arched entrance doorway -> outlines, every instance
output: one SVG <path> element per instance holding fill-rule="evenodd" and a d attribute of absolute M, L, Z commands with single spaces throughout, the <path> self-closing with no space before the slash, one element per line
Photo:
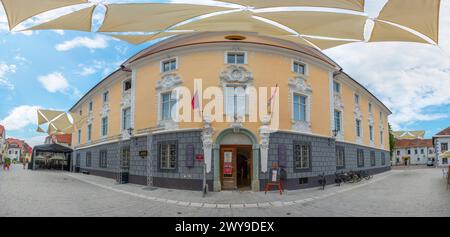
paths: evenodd
<path fill-rule="evenodd" d="M 234 129 L 233 128 L 222 131 L 217 138 L 214 147 L 214 191 L 229 190 L 250 190 L 259 191 L 259 146 L 256 137 L 249 131 L 245 129 Z"/>

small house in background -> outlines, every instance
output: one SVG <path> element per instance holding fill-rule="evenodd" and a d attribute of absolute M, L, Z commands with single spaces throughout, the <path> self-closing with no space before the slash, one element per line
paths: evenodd
<path fill-rule="evenodd" d="M 12 162 L 21 162 L 24 160 L 22 159 L 27 159 L 29 161 L 31 160 L 31 156 L 32 148 L 23 140 L 18 139 L 14 138 L 9 138 L 5 140 L 7 145 L 6 152 L 6 156 L 10 158 Z"/>
<path fill-rule="evenodd" d="M 449 147 L 450 141 L 450 127 L 448 127 L 440 132 L 433 136 L 433 144 L 436 150 L 435 158 L 437 161 L 438 166 L 447 166 L 449 165 L 450 153 Z"/>
<path fill-rule="evenodd" d="M 6 134 L 6 130 L 4 126 L 0 125 L 0 164 L 6 156 L 7 151 Z"/>
<path fill-rule="evenodd" d="M 421 139 L 418 138 L 414 139 L 395 139 L 395 145 L 393 158 L 392 165 L 423 165 L 427 164 L 428 160 L 433 160 L 435 157 L 435 153 L 432 141 L 431 139 Z"/>

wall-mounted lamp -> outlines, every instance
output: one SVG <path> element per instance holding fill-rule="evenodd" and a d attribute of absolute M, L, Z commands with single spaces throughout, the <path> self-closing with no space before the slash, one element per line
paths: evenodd
<path fill-rule="evenodd" d="M 135 141 L 135 145 L 137 146 L 138 144 L 138 140 L 137 138 L 133 136 L 134 132 L 134 129 L 132 128 L 128 128 L 127 130 L 130 137 L 130 139 Z"/>

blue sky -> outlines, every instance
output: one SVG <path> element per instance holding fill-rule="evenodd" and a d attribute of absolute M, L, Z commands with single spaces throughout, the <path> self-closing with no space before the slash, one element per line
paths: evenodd
<path fill-rule="evenodd" d="M 36 132 L 36 108 L 43 108 L 67 110 L 85 93 L 108 74 L 116 69 L 122 62 L 135 53 L 149 46 L 152 42 L 137 46 L 131 45 L 100 34 L 65 31 L 48 31 L 13 33 L 8 31 L 3 10 L 0 5 L 0 124 L 7 126 L 7 136 L 25 139 L 32 145 L 42 143 L 44 135 Z M 429 137 L 450 125 L 450 5 L 448 0 L 443 0 L 441 12 L 441 37 L 440 47 L 410 43 L 356 43 L 324 51 L 336 61 L 353 77 L 368 88 L 394 112 L 390 120 L 396 129 L 415 129 L 426 130 Z M 379 0 L 367 0 L 367 10 L 370 16 L 375 16 L 384 3 Z M 103 15 L 101 9 L 96 11 L 97 16 Z M 191 2 L 209 2 L 204 0 Z"/>

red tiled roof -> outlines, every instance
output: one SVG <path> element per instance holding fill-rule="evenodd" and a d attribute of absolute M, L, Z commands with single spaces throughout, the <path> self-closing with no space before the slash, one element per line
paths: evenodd
<path fill-rule="evenodd" d="M 395 143 L 395 147 L 396 149 L 401 148 L 406 148 L 425 147 L 433 147 L 432 140 L 433 139 L 402 139 L 400 140 L 396 140 Z"/>
<path fill-rule="evenodd" d="M 6 140 L 8 144 L 15 144 L 19 147 L 17 148 L 22 148 L 24 143 L 24 141 L 22 140 L 17 139 L 13 138 L 7 138 Z"/>
<path fill-rule="evenodd" d="M 436 135 L 443 136 L 441 135 L 447 136 L 445 135 L 450 135 L 450 127 L 447 128 L 436 134 Z"/>

